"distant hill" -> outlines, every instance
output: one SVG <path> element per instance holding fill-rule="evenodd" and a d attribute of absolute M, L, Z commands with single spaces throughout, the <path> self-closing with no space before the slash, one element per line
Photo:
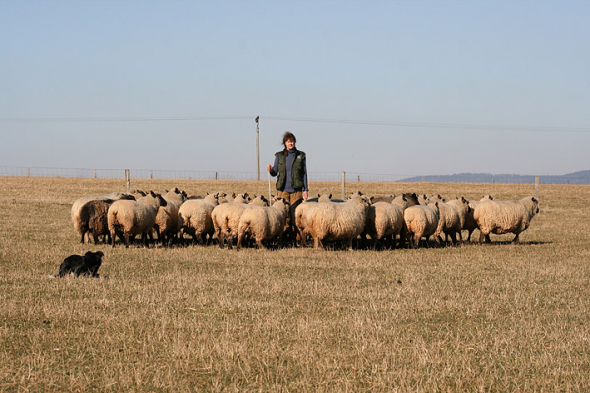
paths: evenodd
<path fill-rule="evenodd" d="M 500 174 L 478 173 L 459 173 L 461 174 L 424 176 L 419 176 L 402 179 L 400 182 L 439 182 L 444 183 L 448 182 L 457 183 L 507 183 L 534 184 L 536 176 L 532 175 Z M 590 170 L 586 170 L 562 175 L 539 175 L 539 180 L 541 184 L 590 184 Z"/>

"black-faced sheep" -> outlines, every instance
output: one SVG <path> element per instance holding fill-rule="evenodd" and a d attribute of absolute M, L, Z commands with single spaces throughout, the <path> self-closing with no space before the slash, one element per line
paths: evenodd
<path fill-rule="evenodd" d="M 314 239 L 314 246 L 317 250 L 320 246 L 325 249 L 325 241 L 341 240 L 346 242 L 348 250 L 352 250 L 352 241 L 358 237 L 364 229 L 367 215 L 371 206 L 369 198 L 359 193 L 354 195 L 348 201 L 341 203 L 324 203 L 310 204 L 304 218 L 306 227 L 309 232 Z"/>
<path fill-rule="evenodd" d="M 126 200 L 135 200 L 134 196 L 130 194 L 119 192 L 114 192 L 110 194 L 95 196 L 87 196 L 79 198 L 73 203 L 71 210 L 71 216 L 75 231 L 81 236 L 81 243 L 85 243 L 85 234 L 89 233 L 88 229 L 88 222 L 89 216 L 85 215 L 84 218 L 80 216 L 82 208 L 88 202 L 96 200 L 112 200 L 112 201 L 121 199 Z"/>
<path fill-rule="evenodd" d="M 101 265 L 102 261 L 101 259 L 104 255 L 103 251 L 93 252 L 88 251 L 84 256 L 78 255 L 72 255 L 64 259 L 60 266 L 59 270 L 58 277 L 63 277 L 69 274 L 73 274 L 77 277 L 81 276 L 99 277 L 98 270 Z"/>
<path fill-rule="evenodd" d="M 247 203 L 250 202 L 250 198 L 246 192 L 245 194 L 232 195 L 232 202 L 216 205 L 211 216 L 215 231 L 219 244 L 220 248 L 223 248 L 227 244 L 228 248 L 232 250 L 234 240 L 236 240 L 238 235 L 238 227 L 240 216 L 247 207 Z M 259 197 L 255 203 L 258 203 L 266 205 L 266 199 L 263 197 Z"/>
<path fill-rule="evenodd" d="M 408 207 L 404 212 L 404 219 L 408 240 L 414 248 L 418 248 L 422 237 L 428 238 L 436 232 L 438 225 L 439 218 L 438 201 L 433 204 L 427 205 L 417 205 Z"/>
<path fill-rule="evenodd" d="M 139 198 L 137 201 L 127 200 L 119 200 L 114 202 L 109 209 L 108 214 L 108 224 L 111 235 L 111 243 L 114 248 L 115 244 L 115 235 L 124 241 L 126 247 L 129 247 L 129 242 L 130 236 L 137 235 L 141 235 L 144 245 L 148 247 L 148 238 L 151 234 L 156 218 L 160 206 L 166 206 L 167 202 L 162 196 L 151 191 L 147 196 Z"/>
<path fill-rule="evenodd" d="M 211 215 L 214 209 L 218 204 L 218 194 L 208 194 L 204 199 L 190 199 L 184 202 L 179 208 L 178 213 L 181 236 L 185 234 L 192 236 L 194 243 L 204 244 L 207 238 L 211 239 L 215 231 Z"/>
<path fill-rule="evenodd" d="M 256 241 L 259 249 L 266 249 L 262 242 L 264 240 L 280 239 L 285 229 L 289 212 L 289 205 L 284 199 L 280 198 L 270 207 L 260 206 L 250 206 L 244 210 L 239 219 L 237 249 L 240 249 L 245 236 L 248 236 Z"/>
<path fill-rule="evenodd" d="M 434 234 L 435 239 L 439 245 L 442 243 L 442 233 L 444 233 L 446 238 L 450 236 L 453 244 L 457 243 L 457 233 L 459 236 L 459 240 L 462 240 L 462 235 L 461 233 L 468 208 L 468 201 L 464 200 L 460 201 L 456 204 L 445 203 L 441 201 L 438 201 L 439 219 L 437 228 Z"/>
<path fill-rule="evenodd" d="M 474 218 L 478 224 L 480 232 L 480 243 L 484 241 L 490 242 L 489 233 L 500 234 L 515 233 L 512 243 L 519 243 L 519 235 L 528 228 L 532 219 L 539 210 L 539 201 L 534 197 L 530 196 L 517 200 L 499 201 L 493 200 L 483 202 L 476 207 L 474 214 Z"/>
<path fill-rule="evenodd" d="M 160 206 L 156 218 L 154 229 L 158 236 L 158 240 L 163 244 L 165 243 L 172 244 L 177 238 L 178 233 L 180 229 L 179 220 L 179 207 L 185 202 L 188 197 L 185 192 L 180 192 L 176 187 L 166 193 L 163 197 L 167 201 L 167 206 Z"/>
<path fill-rule="evenodd" d="M 387 238 L 393 240 L 400 234 L 404 223 L 403 216 L 404 209 L 401 205 L 383 201 L 372 203 L 368 212 L 364 229 L 363 234 L 368 234 L 372 240 L 372 248 L 375 249 L 377 245 L 382 239 Z"/>
<path fill-rule="evenodd" d="M 469 201 L 470 212 L 468 210 L 463 228 L 463 230 L 467 230 L 468 234 L 466 240 L 471 242 L 471 236 L 475 229 L 478 229 L 478 225 L 473 216 L 476 207 L 481 203 L 490 200 L 494 200 L 493 196 L 488 194 L 484 196 L 478 201 Z"/>

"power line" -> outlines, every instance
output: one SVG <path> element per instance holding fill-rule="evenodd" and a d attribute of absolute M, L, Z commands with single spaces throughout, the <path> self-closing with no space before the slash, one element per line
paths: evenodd
<path fill-rule="evenodd" d="M 590 132 L 590 127 L 552 126 L 533 126 L 501 125 L 454 123 L 401 122 L 397 121 L 354 120 L 340 119 L 298 117 L 276 116 L 261 116 L 261 119 L 272 121 L 283 121 L 340 124 L 419 128 L 452 129 L 483 131 L 518 131 L 541 132 Z M 169 117 L 90 117 L 86 118 L 80 117 L 48 117 L 36 118 L 32 117 L 24 118 L 0 118 L 0 123 L 70 123 L 135 122 L 171 122 L 194 121 L 251 120 L 252 116 L 173 116 Z"/>

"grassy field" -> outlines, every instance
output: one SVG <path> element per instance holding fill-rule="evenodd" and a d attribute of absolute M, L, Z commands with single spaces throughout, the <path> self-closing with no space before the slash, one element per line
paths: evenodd
<path fill-rule="evenodd" d="M 590 391 L 590 238 L 588 234 L 590 186 L 540 185 L 540 212 L 521 236 L 521 245 L 508 244 L 513 235 L 493 236 L 491 245 L 466 244 L 460 247 L 408 249 L 385 251 L 316 251 L 309 249 L 254 250 L 221 250 L 217 247 L 148 248 L 80 244 L 70 219 L 71 204 L 78 197 L 125 190 L 124 180 L 32 178 L 0 178 L 0 391 L 159 391 L 378 392 L 577 392 Z M 534 185 L 401 183 L 349 183 L 347 193 L 360 190 L 369 195 L 412 192 L 478 199 L 488 193 L 500 199 L 516 199 L 535 194 Z M 192 195 L 219 190 L 268 194 L 268 182 L 179 181 L 133 181 L 132 188 L 162 190 L 177 186 Z M 51 278 L 66 255 L 102 250 L 105 254 L 99 279 Z M 340 197 L 340 183 L 311 183 L 311 194 L 330 193 Z"/>

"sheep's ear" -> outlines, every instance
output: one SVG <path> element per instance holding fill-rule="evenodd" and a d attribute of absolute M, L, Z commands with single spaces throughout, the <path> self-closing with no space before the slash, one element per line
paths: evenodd
<path fill-rule="evenodd" d="M 329 194 L 328 198 L 331 199 L 332 198 L 332 194 Z"/>
<path fill-rule="evenodd" d="M 533 203 L 534 202 L 538 202 L 538 201 L 535 197 L 531 197 Z"/>
<path fill-rule="evenodd" d="M 371 202 L 372 203 L 375 197 L 373 196 L 372 196 L 369 198 Z"/>
<path fill-rule="evenodd" d="M 407 202 L 407 199 L 405 195 L 402 195 L 402 200 Z"/>

